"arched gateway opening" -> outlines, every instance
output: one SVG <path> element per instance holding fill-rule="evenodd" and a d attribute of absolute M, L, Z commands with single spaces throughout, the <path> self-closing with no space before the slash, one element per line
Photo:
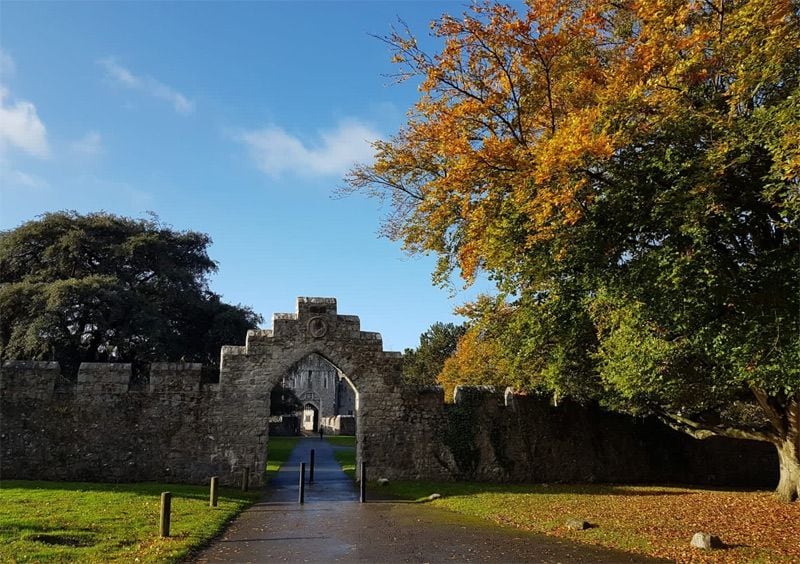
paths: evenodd
<path fill-rule="evenodd" d="M 317 353 L 312 353 L 294 364 L 272 391 L 271 400 L 270 435 L 276 436 L 317 434 L 322 429 L 326 434 L 337 435 L 355 435 L 355 423 L 357 407 L 357 392 L 345 374 L 326 358 Z"/>
<path fill-rule="evenodd" d="M 273 329 L 249 331 L 244 347 L 222 347 L 219 392 L 229 407 L 220 442 L 226 445 L 225 457 L 233 475 L 248 467 L 257 484 L 263 483 L 269 437 L 270 393 L 276 385 L 286 385 L 286 377 L 302 378 L 312 371 L 311 389 L 300 380 L 301 393 L 309 392 L 305 399 L 300 395 L 304 413 L 301 425 L 305 425 L 305 410 L 316 411 L 316 427 L 312 414 L 311 426 L 316 431 L 320 423 L 326 425 L 325 406 L 314 386 L 325 386 L 314 379 L 313 368 L 308 368 L 308 363 L 320 358 L 331 366 L 336 376 L 355 391 L 352 412 L 355 422 L 357 442 L 357 462 L 364 461 L 377 472 L 390 473 L 391 464 L 386 442 L 393 436 L 393 409 L 402 404 L 402 354 L 383 351 L 381 334 L 361 331 L 359 317 L 350 315 L 338 315 L 335 298 L 298 298 L 296 314 L 273 314 Z"/>

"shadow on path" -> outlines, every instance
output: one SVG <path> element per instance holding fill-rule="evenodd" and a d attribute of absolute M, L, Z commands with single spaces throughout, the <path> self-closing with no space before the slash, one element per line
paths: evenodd
<path fill-rule="evenodd" d="M 445 562 L 653 562 L 657 560 L 502 527 L 476 518 L 470 518 L 424 505 L 383 500 L 379 503 L 359 504 L 356 486 L 342 471 L 333 457 L 333 448 L 325 441 L 307 438 L 300 441 L 287 462 L 270 482 L 263 500 L 241 514 L 217 541 L 194 558 L 192 562 Z M 314 484 L 307 484 L 305 505 L 297 504 L 300 462 L 307 461 L 310 448 L 316 449 L 317 465 Z"/>

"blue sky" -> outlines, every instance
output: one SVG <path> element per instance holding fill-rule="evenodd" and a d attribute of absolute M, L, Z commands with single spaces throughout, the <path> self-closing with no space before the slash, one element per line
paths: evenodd
<path fill-rule="evenodd" d="M 397 85 L 386 76 L 394 71 L 387 46 L 369 34 L 385 35 L 400 17 L 432 49 L 437 44 L 428 36 L 429 22 L 444 12 L 462 13 L 465 2 L 415 2 L 63 3 L 3 1 L 0 12 L 0 229 L 12 228 L 46 211 L 72 209 L 82 212 L 102 210 L 137 217 L 151 210 L 173 227 L 208 232 L 215 241 L 209 252 L 220 266 L 210 285 L 228 302 L 249 304 L 269 322 L 272 312 L 293 311 L 296 296 L 337 296 L 340 313 L 361 315 L 363 329 L 382 332 L 387 351 L 416 345 L 419 334 L 433 322 L 454 320 L 452 309 L 475 295 L 477 289 L 450 291 L 431 286 L 432 257 L 407 257 L 398 244 L 377 237 L 381 213 L 376 202 L 361 196 L 335 198 L 332 193 L 351 164 L 370 160 L 369 140 L 394 134 L 417 96 L 416 83 Z"/>

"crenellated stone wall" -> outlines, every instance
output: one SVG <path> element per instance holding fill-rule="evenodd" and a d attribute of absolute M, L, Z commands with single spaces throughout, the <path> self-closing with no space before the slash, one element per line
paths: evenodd
<path fill-rule="evenodd" d="M 381 334 L 361 331 L 359 317 L 338 314 L 335 298 L 298 298 L 295 314 L 274 314 L 272 330 L 249 331 L 245 346 L 226 346 L 221 349 L 219 384 L 203 384 L 200 364 L 152 363 L 148 390 L 131 389 L 131 366 L 127 364 L 82 364 L 75 384 L 64 384 L 57 362 L 3 361 L 0 378 L 0 471 L 5 478 L 76 479 L 109 481 L 166 480 L 202 483 L 214 474 L 225 483 L 235 483 L 248 466 L 255 485 L 262 482 L 267 455 L 270 392 L 291 367 L 310 354 L 318 354 L 336 366 L 357 391 L 358 457 L 381 474 L 392 475 L 391 461 L 381 450 L 396 429 L 387 419 L 402 384 L 402 354 L 383 351 Z"/>
<path fill-rule="evenodd" d="M 320 420 L 320 424 L 325 434 L 334 435 L 355 435 L 356 431 L 355 416 L 351 415 L 335 415 L 337 416 L 323 417 Z"/>
<path fill-rule="evenodd" d="M 483 481 L 646 483 L 665 483 L 774 488 L 778 479 L 777 455 L 773 446 L 767 443 L 721 438 L 698 440 L 670 428 L 654 418 L 636 418 L 607 411 L 595 405 L 584 406 L 567 401 L 555 407 L 545 398 L 514 394 L 510 389 L 499 390 L 489 387 L 456 387 L 453 404 L 443 406 L 444 421 L 438 435 L 444 447 L 451 455 L 450 475 L 459 479 Z"/>
<path fill-rule="evenodd" d="M 244 468 L 249 467 L 253 484 L 262 484 L 267 454 L 271 389 L 299 361 L 314 353 L 332 363 L 356 390 L 357 458 L 368 465 L 370 476 L 394 479 L 465 479 L 503 481 L 539 481 L 670 482 L 723 485 L 772 486 L 776 480 L 776 455 L 769 445 L 721 439 L 697 441 L 650 420 L 640 420 L 574 404 L 551 407 L 547 401 L 488 388 L 458 388 L 454 404 L 445 404 L 441 388 L 405 387 L 402 381 L 402 354 L 383 351 L 380 334 L 361 331 L 359 317 L 338 314 L 335 298 L 298 298 L 296 313 L 274 315 L 272 330 L 249 331 L 245 346 L 226 346 L 221 351 L 219 383 L 203 383 L 201 364 L 153 363 L 147 389 L 132 388 L 130 364 L 82 364 L 76 382 L 63 380 L 57 362 L 4 361 L 0 370 L 0 478 L 52 480 L 206 482 L 210 476 L 219 476 L 223 484 L 238 484 Z"/>
<path fill-rule="evenodd" d="M 216 429 L 222 419 L 216 385 L 201 387 L 201 366 L 197 364 L 154 364 L 151 368 L 151 388 L 145 391 L 129 390 L 131 367 L 127 364 L 82 364 L 76 384 L 68 385 L 61 381 L 60 368 L 57 363 L 6 361 L 2 364 L 0 392 L 0 470 L 3 478 L 114 481 L 150 480 L 202 482 L 210 475 L 229 473 L 232 467 L 226 460 L 224 445 L 215 440 Z"/>

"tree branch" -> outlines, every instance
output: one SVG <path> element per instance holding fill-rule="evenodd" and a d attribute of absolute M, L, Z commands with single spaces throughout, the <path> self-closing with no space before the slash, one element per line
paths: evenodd
<path fill-rule="evenodd" d="M 678 431 L 688 434 L 697 439 L 705 439 L 716 436 L 739 439 L 752 440 L 772 443 L 777 444 L 780 439 L 773 434 L 765 432 L 713 425 L 706 425 L 678 415 L 657 409 L 656 414 L 666 425 Z"/>
<path fill-rule="evenodd" d="M 787 426 L 784 418 L 775 408 L 770 402 L 770 399 L 767 393 L 762 389 L 754 387 L 751 387 L 751 391 L 755 397 L 759 405 L 766 415 L 771 424 L 777 432 L 779 436 L 784 437 L 787 432 Z"/>
<path fill-rule="evenodd" d="M 522 111 L 519 97 L 517 93 L 515 84 L 510 71 L 502 57 L 481 38 L 477 36 L 477 39 L 481 45 L 495 60 L 497 64 L 502 71 L 509 83 L 509 87 L 516 112 L 517 122 L 519 129 L 515 136 L 523 146 L 527 146 L 522 126 L 522 119 L 521 115 Z"/>

